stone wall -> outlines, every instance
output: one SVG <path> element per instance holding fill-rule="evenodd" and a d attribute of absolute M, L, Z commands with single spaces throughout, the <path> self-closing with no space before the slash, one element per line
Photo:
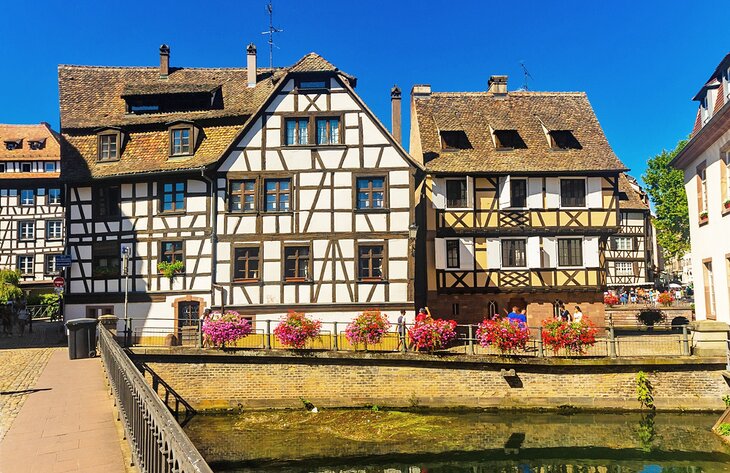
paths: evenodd
<path fill-rule="evenodd" d="M 217 409 L 241 406 L 248 408 L 277 408 L 300 407 L 302 397 L 322 407 L 359 407 L 373 404 L 396 407 L 421 406 L 452 407 L 553 408 L 562 405 L 590 408 L 637 409 L 635 375 L 640 370 L 647 371 L 655 389 L 656 406 L 660 409 L 702 410 L 724 408 L 722 397 L 730 392 L 722 373 L 725 367 L 723 358 L 579 359 L 547 359 L 516 360 L 505 358 L 460 355 L 441 358 L 418 354 L 381 354 L 326 352 L 303 355 L 285 351 L 244 351 L 230 353 L 182 349 L 135 349 L 134 361 L 144 362 L 197 409 Z M 515 369 L 515 376 L 505 378 L 500 371 Z"/>
<path fill-rule="evenodd" d="M 637 315 L 644 306 L 630 305 L 632 306 L 626 306 L 606 307 L 606 318 L 605 325 L 609 326 L 612 322 L 615 327 L 639 327 L 642 325 L 637 322 Z M 672 320 L 678 317 L 683 317 L 691 322 L 695 320 L 694 314 L 690 307 L 659 307 L 666 315 L 666 319 L 665 323 L 661 325 L 671 326 Z"/>

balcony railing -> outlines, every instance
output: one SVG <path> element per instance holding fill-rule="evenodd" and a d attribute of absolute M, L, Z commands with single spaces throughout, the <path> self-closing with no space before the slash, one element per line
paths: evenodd
<path fill-rule="evenodd" d="M 592 291 L 606 287 L 606 273 L 604 268 L 585 268 L 567 269 L 545 268 L 535 268 L 520 270 L 490 269 L 481 269 L 460 271 L 446 270 L 436 270 L 437 284 L 438 293 L 485 293 L 563 290 L 567 289 L 574 291 L 583 289 Z"/>
<path fill-rule="evenodd" d="M 498 230 L 513 229 L 520 230 L 528 227 L 534 229 L 577 229 L 618 227 L 617 214 L 616 209 L 539 209 L 517 210 L 480 209 L 470 210 L 445 210 L 437 209 L 436 214 L 437 229 L 448 229 L 458 231 L 483 230 Z"/>

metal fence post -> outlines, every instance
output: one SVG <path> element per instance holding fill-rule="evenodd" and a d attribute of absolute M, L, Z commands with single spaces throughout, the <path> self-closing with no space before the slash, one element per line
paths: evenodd
<path fill-rule="evenodd" d="M 683 325 L 682 328 L 682 332 L 683 354 L 688 356 L 691 354 L 690 349 L 687 325 Z"/>
<path fill-rule="evenodd" d="M 407 335 L 408 330 L 407 329 L 407 325 L 404 320 L 403 325 L 403 326 L 402 330 L 399 326 L 399 340 L 400 338 L 402 343 L 401 347 L 401 351 L 402 353 L 406 353 L 408 348 Z"/>
<path fill-rule="evenodd" d="M 127 348 L 130 346 L 131 332 L 131 324 L 128 318 L 124 318 L 124 347 Z"/>
<path fill-rule="evenodd" d="M 543 328 L 542 325 L 539 329 L 537 344 L 538 352 L 538 357 L 544 357 L 544 353 L 543 334 Z"/>
<path fill-rule="evenodd" d="M 266 324 L 265 343 L 265 349 L 266 349 L 270 350 L 272 348 L 271 341 L 271 329 L 270 331 L 271 326 L 271 322 L 270 320 L 266 320 Z"/>
<path fill-rule="evenodd" d="M 333 346 L 333 351 L 338 351 L 339 347 L 338 346 L 338 335 L 337 322 L 333 322 L 333 343 L 332 348 Z"/>
<path fill-rule="evenodd" d="M 201 348 L 202 348 L 203 337 L 202 328 L 203 323 L 203 319 L 198 319 L 197 324 L 197 329 L 198 331 L 196 339 L 196 348 L 200 349 Z"/>
<path fill-rule="evenodd" d="M 615 336 L 614 327 L 612 326 L 610 327 L 609 328 L 609 355 L 612 359 L 617 357 L 616 344 L 616 340 Z"/>
<path fill-rule="evenodd" d="M 469 323 L 468 328 L 468 336 L 469 354 L 474 355 L 475 353 L 474 340 L 473 335 L 474 337 L 473 330 L 473 325 Z"/>

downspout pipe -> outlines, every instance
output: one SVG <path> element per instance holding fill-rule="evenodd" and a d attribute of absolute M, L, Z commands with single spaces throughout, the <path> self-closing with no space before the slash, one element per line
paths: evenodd
<path fill-rule="evenodd" d="M 211 199 L 210 212 L 211 231 L 210 235 L 211 249 L 211 286 L 210 293 L 211 307 L 215 305 L 215 292 L 216 288 L 221 289 L 221 298 L 223 299 L 223 287 L 217 284 L 217 244 L 218 240 L 217 233 L 217 208 L 218 204 L 217 197 L 217 186 L 216 180 L 211 178 L 205 174 L 206 169 L 201 167 L 201 177 L 210 185 L 210 195 Z M 221 306 L 223 306 L 223 301 L 222 299 Z"/>

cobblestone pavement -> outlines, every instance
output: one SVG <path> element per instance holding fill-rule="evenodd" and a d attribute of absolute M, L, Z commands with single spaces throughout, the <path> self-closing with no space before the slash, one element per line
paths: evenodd
<path fill-rule="evenodd" d="M 38 378 L 43 371 L 53 351 L 62 349 L 57 347 L 61 341 L 60 323 L 51 323 L 43 321 L 34 321 L 34 334 L 25 334 L 22 338 L 15 333 L 12 337 L 0 336 L 0 441 L 2 441 L 26 400 L 33 393 L 28 391 L 34 387 Z"/>

